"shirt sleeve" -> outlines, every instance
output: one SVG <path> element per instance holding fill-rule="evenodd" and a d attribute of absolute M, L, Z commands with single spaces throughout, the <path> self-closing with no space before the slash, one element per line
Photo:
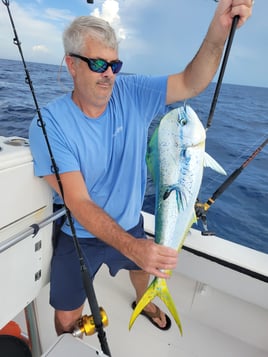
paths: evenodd
<path fill-rule="evenodd" d="M 50 111 L 44 108 L 41 112 L 44 125 L 45 134 L 38 120 L 38 116 L 35 116 L 31 123 L 29 130 L 29 135 L 30 147 L 33 158 L 34 166 L 34 172 L 35 176 L 44 176 L 53 174 L 55 171 L 52 164 L 52 160 L 57 163 L 58 172 L 61 173 L 79 170 L 79 164 L 76 157 L 71 149 L 69 144 L 66 140 L 65 133 L 59 128 Z"/>

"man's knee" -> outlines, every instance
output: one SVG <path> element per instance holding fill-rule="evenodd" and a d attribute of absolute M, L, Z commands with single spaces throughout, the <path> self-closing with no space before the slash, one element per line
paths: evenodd
<path fill-rule="evenodd" d="M 82 314 L 83 306 L 82 306 L 75 310 L 69 311 L 67 311 L 55 310 L 55 328 L 58 336 L 64 333 L 72 333 L 74 328 L 74 327 L 81 316 Z"/>

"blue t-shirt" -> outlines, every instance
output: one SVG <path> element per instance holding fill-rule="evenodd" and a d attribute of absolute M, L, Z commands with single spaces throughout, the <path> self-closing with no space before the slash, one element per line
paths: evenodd
<path fill-rule="evenodd" d="M 165 103 L 166 97 L 167 77 L 155 77 L 131 75 L 121 75 L 116 78 L 112 95 L 105 111 L 100 117 L 92 119 L 84 114 L 71 98 L 71 93 L 62 96 L 53 101 L 41 110 L 43 120 L 56 164 L 60 173 L 75 171 L 81 171 L 91 199 L 111 216 L 127 231 L 138 223 L 145 192 L 147 172 L 145 158 L 149 125 L 155 116 L 164 114 L 167 109 Z M 37 115 L 31 123 L 29 134 L 30 145 L 34 161 L 34 171 L 36 176 L 46 176 L 52 173 L 50 158 L 41 127 L 37 123 Z M 74 219 L 77 237 L 93 237 L 90 233 Z M 66 222 L 62 229 L 66 233 L 71 235 L 70 228 Z"/>

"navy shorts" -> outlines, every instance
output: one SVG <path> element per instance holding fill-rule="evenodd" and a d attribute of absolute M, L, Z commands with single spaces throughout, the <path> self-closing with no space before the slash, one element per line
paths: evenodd
<path fill-rule="evenodd" d="M 50 304 L 57 310 L 70 311 L 78 308 L 84 303 L 86 296 L 83 285 L 78 256 L 76 249 L 74 245 L 73 238 L 61 231 L 58 238 L 56 247 L 53 254 L 51 265 L 50 288 Z M 133 270 L 141 270 L 136 264 L 123 255 L 117 250 L 96 238 L 80 238 L 79 241 L 86 266 L 92 279 L 100 268 L 102 264 L 107 264 L 111 275 L 115 276 L 120 269 Z M 143 217 L 141 216 L 138 225 L 128 231 L 132 235 L 137 238 L 146 238 L 143 226 Z"/>

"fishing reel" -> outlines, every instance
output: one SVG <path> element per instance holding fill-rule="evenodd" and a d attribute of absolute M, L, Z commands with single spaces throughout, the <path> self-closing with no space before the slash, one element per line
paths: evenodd
<path fill-rule="evenodd" d="M 211 204 L 207 203 L 209 202 L 201 203 L 198 198 L 197 199 L 195 205 L 195 211 L 197 219 L 200 219 L 202 223 L 203 227 L 203 231 L 201 231 L 201 234 L 205 236 L 211 236 L 216 234 L 213 231 L 209 231 L 208 228 L 207 221 L 207 217 L 206 213 Z"/>
<path fill-rule="evenodd" d="M 83 315 L 77 322 L 77 324 L 74 329 L 72 333 L 73 337 L 82 337 L 83 333 L 87 336 L 92 335 L 97 331 L 97 329 L 95 325 L 93 315 L 87 316 L 89 315 Z M 108 326 L 108 318 L 106 313 L 102 307 L 99 308 L 102 321 L 102 323 L 104 327 Z"/>

